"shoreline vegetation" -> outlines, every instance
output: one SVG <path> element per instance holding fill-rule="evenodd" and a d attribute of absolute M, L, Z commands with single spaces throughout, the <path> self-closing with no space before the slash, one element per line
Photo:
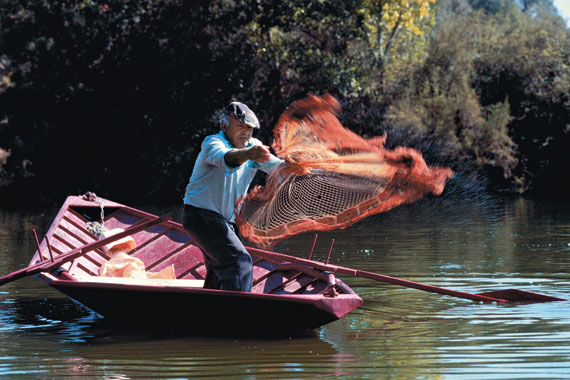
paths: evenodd
<path fill-rule="evenodd" d="M 341 123 L 365 137 L 387 134 L 387 148 L 403 145 L 420 150 L 429 164 L 449 166 L 457 173 L 442 196 L 470 197 L 479 192 L 552 199 L 568 199 L 570 184 L 567 172 L 570 137 L 570 31 L 550 0 L 399 0 L 334 2 L 242 0 L 187 1 L 179 0 L 44 1 L 4 0 L 0 6 L 0 208 L 59 205 L 66 196 L 91 192 L 127 204 L 180 202 L 203 137 L 218 131 L 216 116 L 230 100 L 239 100 L 251 106 L 263 126 L 257 137 L 270 144 L 273 126 L 287 105 L 310 94 L 333 94 L 342 104 Z"/>

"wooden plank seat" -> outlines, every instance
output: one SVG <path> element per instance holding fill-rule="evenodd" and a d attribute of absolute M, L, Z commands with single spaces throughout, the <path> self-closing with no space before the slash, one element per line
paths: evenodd
<path fill-rule="evenodd" d="M 109 284 L 132 285 L 157 286 L 162 287 L 166 286 L 171 287 L 181 287 L 202 288 L 204 284 L 204 280 L 192 279 L 146 279 L 122 277 L 108 277 L 100 276 L 78 275 L 73 275 L 78 281 L 86 283 L 104 283 Z"/>

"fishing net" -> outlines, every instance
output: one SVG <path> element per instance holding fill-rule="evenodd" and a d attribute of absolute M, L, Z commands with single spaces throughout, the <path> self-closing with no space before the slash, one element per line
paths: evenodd
<path fill-rule="evenodd" d="M 428 166 L 418 151 L 403 146 L 390 150 L 384 148 L 386 136 L 365 139 L 342 126 L 337 117 L 341 105 L 334 97 L 327 95 L 320 97 L 311 95 L 306 98 L 293 103 L 281 116 L 275 128 L 273 148 L 277 156 L 286 162 L 267 177 L 265 186 L 257 186 L 238 202 L 236 220 L 243 236 L 261 247 L 270 248 L 281 240 L 294 235 L 310 231 L 321 231 L 347 227 L 371 215 L 387 211 L 399 205 L 420 200 L 427 192 L 440 196 L 445 186 L 445 181 L 454 174 L 449 168 Z"/>

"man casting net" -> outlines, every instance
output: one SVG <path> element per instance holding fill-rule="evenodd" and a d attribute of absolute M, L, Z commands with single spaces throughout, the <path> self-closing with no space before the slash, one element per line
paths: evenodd
<path fill-rule="evenodd" d="M 400 147 L 390 150 L 384 148 L 386 136 L 365 139 L 342 126 L 337 117 L 341 105 L 334 97 L 327 95 L 320 97 L 311 95 L 306 98 L 293 103 L 281 116 L 275 128 L 273 148 L 277 156 L 285 160 L 285 164 L 272 172 L 267 178 L 265 186 L 258 186 L 239 201 L 236 207 L 237 221 L 242 235 L 261 247 L 269 248 L 287 237 L 310 231 L 323 231 L 347 227 L 371 215 L 389 210 L 403 203 L 410 203 L 420 199 L 428 192 L 439 196 L 444 189 L 446 180 L 454 174 L 449 168 L 428 166 L 418 151 L 410 148 Z"/>

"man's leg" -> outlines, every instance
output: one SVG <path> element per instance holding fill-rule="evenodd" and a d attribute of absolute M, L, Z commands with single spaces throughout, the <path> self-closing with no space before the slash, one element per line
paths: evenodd
<path fill-rule="evenodd" d="M 206 276 L 204 282 L 203 288 L 208 289 L 221 289 L 221 283 L 214 270 L 211 269 L 209 263 L 208 265 L 208 260 L 205 259 L 206 256 L 203 254 L 204 258 L 204 262 L 206 269 Z M 201 248 L 202 252 L 205 252 L 202 250 Z"/>
<path fill-rule="evenodd" d="M 202 250 L 208 273 L 206 279 L 205 287 L 215 286 L 215 279 L 210 272 L 214 272 L 220 283 L 220 288 L 226 290 L 232 290 L 251 291 L 252 283 L 252 259 L 239 238 L 232 224 L 228 222 L 220 215 L 214 212 L 193 207 L 185 206 L 183 214 L 183 225 L 193 239 L 195 244 Z"/>

